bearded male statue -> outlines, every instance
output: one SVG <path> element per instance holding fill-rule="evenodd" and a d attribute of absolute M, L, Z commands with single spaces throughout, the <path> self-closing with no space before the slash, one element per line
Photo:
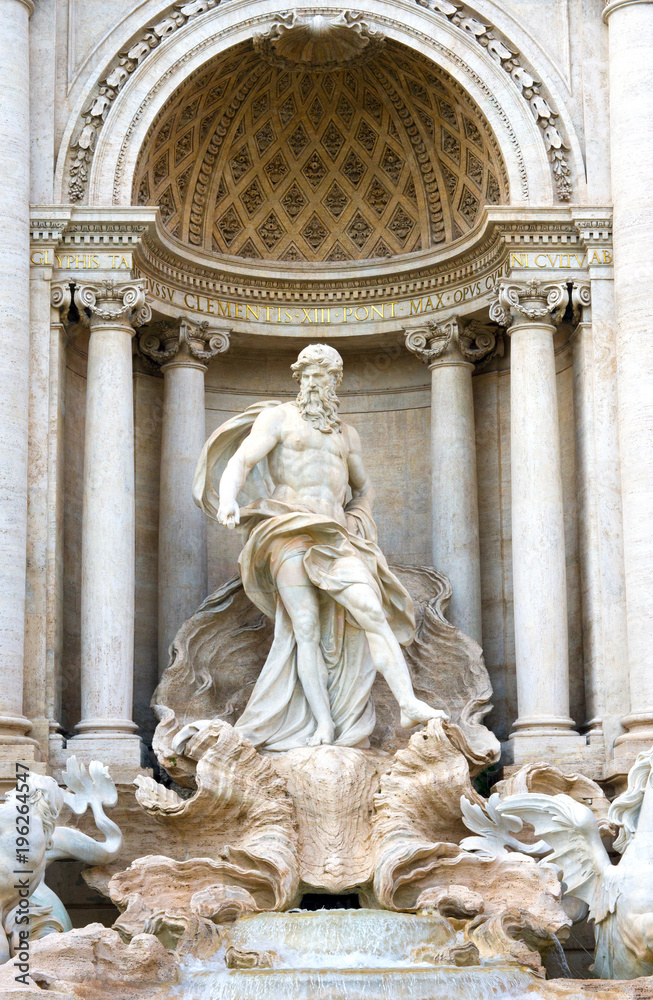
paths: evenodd
<path fill-rule="evenodd" d="M 275 623 L 273 644 L 244 711 L 234 727 L 261 749 L 283 751 L 306 745 L 330 744 L 364 748 L 374 727 L 375 715 L 371 690 L 377 670 L 383 675 L 401 710 L 401 724 L 406 728 L 446 714 L 417 699 L 401 648 L 413 640 L 415 624 L 411 597 L 390 570 L 378 544 L 370 506 L 371 488 L 364 466 L 358 432 L 340 420 L 336 390 L 342 378 L 342 360 L 335 348 L 314 343 L 301 352 L 292 370 L 301 387 L 295 402 L 259 402 L 221 426 L 206 442 L 195 473 L 194 500 L 206 513 L 231 529 L 239 523 L 247 538 L 238 561 L 242 582 L 249 599 Z M 243 488 L 257 499 L 240 508 L 238 500 Z M 212 479 L 218 467 L 223 467 L 217 496 Z M 352 498 L 345 504 L 348 487 Z"/>

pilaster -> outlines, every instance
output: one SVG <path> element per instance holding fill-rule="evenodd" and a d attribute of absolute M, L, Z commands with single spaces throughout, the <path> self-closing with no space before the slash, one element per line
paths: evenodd
<path fill-rule="evenodd" d="M 651 291 L 653 284 L 653 262 L 650 251 L 653 234 L 653 189 L 650 178 L 650 164 L 653 153 L 653 2 L 649 0 L 614 0 L 605 7 L 604 18 L 608 25 L 610 89 L 610 147 L 611 151 L 614 254 L 614 283 L 616 307 L 616 345 L 619 442 L 623 520 L 623 544 L 630 711 L 621 721 L 627 732 L 617 740 L 615 754 L 626 758 L 624 765 L 653 744 L 653 353 L 643 345 L 650 343 L 653 326 Z"/>

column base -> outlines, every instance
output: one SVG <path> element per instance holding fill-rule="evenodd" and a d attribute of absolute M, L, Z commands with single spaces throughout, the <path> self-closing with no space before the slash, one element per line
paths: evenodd
<path fill-rule="evenodd" d="M 67 741 L 67 745 L 61 755 L 64 759 L 74 754 L 81 762 L 88 764 L 93 760 L 98 760 L 109 767 L 113 780 L 126 780 L 123 771 L 140 773 L 141 771 L 145 747 L 137 733 L 123 733 L 107 730 L 105 731 L 81 732 Z"/>
<path fill-rule="evenodd" d="M 578 734 L 573 728 L 573 720 L 565 717 L 544 717 L 539 719 L 527 718 L 517 720 L 508 743 L 509 751 L 515 764 L 531 763 L 541 761 L 554 764 L 585 761 L 597 754 L 594 748 L 589 749 L 586 737 Z"/>
<path fill-rule="evenodd" d="M 615 740 L 614 749 L 614 759 L 631 758 L 633 763 L 638 753 L 651 750 L 653 746 L 653 711 L 627 715 L 621 721 L 622 725 L 627 731 Z"/>
<path fill-rule="evenodd" d="M 47 773 L 47 762 L 42 760 L 39 744 L 29 737 L 18 735 L 8 735 L 4 733 L 0 735 L 0 797 L 16 786 L 16 764 L 22 765 L 21 773 L 24 777 L 25 769 L 32 772 L 43 774 Z"/>

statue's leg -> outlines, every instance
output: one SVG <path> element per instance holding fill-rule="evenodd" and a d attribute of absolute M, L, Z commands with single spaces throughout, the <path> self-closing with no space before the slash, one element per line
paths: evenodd
<path fill-rule="evenodd" d="M 384 677 L 401 710 L 401 725 L 407 728 L 434 718 L 447 718 L 447 714 L 430 706 L 415 697 L 409 671 L 400 646 L 386 619 L 382 606 L 373 588 L 366 583 L 355 583 L 346 588 L 337 596 L 337 600 L 344 606 L 366 635 L 370 650 L 370 654 L 375 667 Z"/>
<path fill-rule="evenodd" d="M 284 561 L 277 572 L 276 585 L 281 599 L 290 618 L 297 647 L 297 668 L 300 681 L 317 725 L 314 735 L 306 741 L 308 745 L 331 744 L 334 738 L 334 725 L 331 717 L 327 686 L 327 671 L 320 647 L 320 625 L 318 595 L 315 588 L 309 579 L 303 564 L 303 551 L 291 553 Z"/>

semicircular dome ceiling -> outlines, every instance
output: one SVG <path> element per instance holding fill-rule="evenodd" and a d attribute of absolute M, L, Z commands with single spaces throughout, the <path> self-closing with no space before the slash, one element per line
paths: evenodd
<path fill-rule="evenodd" d="M 139 204 L 159 204 L 165 228 L 178 239 L 213 254 L 259 259 L 306 262 L 383 258 L 443 245 L 461 237 L 474 226 L 483 204 L 508 201 L 507 180 L 498 145 L 484 117 L 460 86 L 435 66 L 397 43 L 388 43 L 371 61 L 332 72 L 293 71 L 266 63 L 248 42 L 228 51 L 186 81 L 165 106 L 142 146 L 135 176 L 134 199 Z"/>

